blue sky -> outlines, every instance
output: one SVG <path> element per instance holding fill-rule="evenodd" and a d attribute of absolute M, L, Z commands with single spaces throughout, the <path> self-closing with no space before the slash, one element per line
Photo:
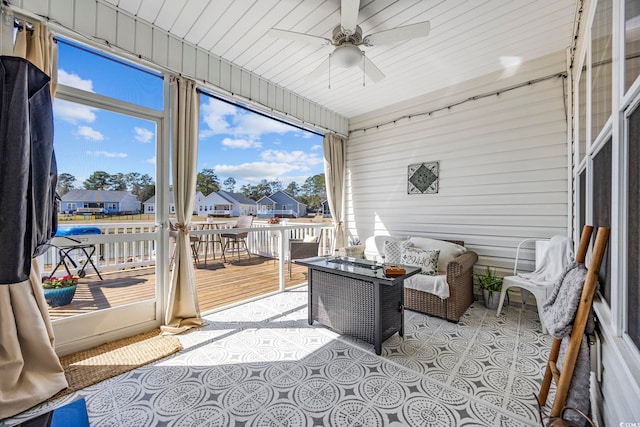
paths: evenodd
<path fill-rule="evenodd" d="M 205 95 L 201 95 L 198 164 L 198 170 L 213 168 L 221 183 L 228 177 L 236 178 L 238 190 L 242 184 L 256 184 L 263 179 L 282 181 L 284 186 L 293 180 L 301 185 L 307 177 L 323 172 L 322 137 L 251 112 Z M 70 173 L 76 177 L 78 186 L 96 170 L 103 170 L 111 174 L 137 172 L 155 177 L 155 123 L 56 98 L 54 102 L 55 149 L 58 163 L 58 173 Z M 155 109 L 162 109 L 162 79 L 136 69 L 100 57 L 59 42 L 59 83 Z"/>

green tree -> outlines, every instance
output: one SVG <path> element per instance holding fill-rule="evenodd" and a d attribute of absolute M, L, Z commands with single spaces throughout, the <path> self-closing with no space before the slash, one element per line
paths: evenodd
<path fill-rule="evenodd" d="M 57 184 L 57 188 L 56 190 L 61 197 L 63 195 L 75 188 L 74 184 L 77 180 L 74 176 L 68 173 L 63 173 L 58 175 Z"/>
<path fill-rule="evenodd" d="M 220 190 L 219 180 L 215 173 L 213 169 L 206 168 L 197 174 L 196 191 L 202 192 L 205 196 Z"/>
<path fill-rule="evenodd" d="M 307 178 L 301 188 L 302 197 L 300 197 L 303 202 L 306 203 L 308 208 L 314 210 L 321 208 L 322 201 L 326 199 L 326 185 L 324 172 Z"/>
<path fill-rule="evenodd" d="M 128 190 L 132 192 L 132 194 L 136 194 L 136 189 L 137 191 L 140 187 L 139 182 L 141 178 L 142 175 L 138 172 L 131 172 L 124 174 L 124 180 L 126 184 Z M 146 176 L 150 178 L 149 176 L 145 174 Z"/>
<path fill-rule="evenodd" d="M 253 187 L 251 184 L 246 184 L 242 186 L 241 187 L 240 192 L 245 196 L 252 199 Z M 258 200 L 256 199 L 254 199 L 254 200 Z"/>
<path fill-rule="evenodd" d="M 132 172 L 125 174 L 125 180 L 127 184 L 127 188 L 132 194 L 136 196 L 139 201 L 143 202 L 147 200 L 155 194 L 155 184 L 151 176 L 147 174 L 141 174 L 137 172 Z"/>
<path fill-rule="evenodd" d="M 254 200 L 258 200 L 263 197 L 271 195 L 274 191 L 272 186 L 273 182 L 270 182 L 265 179 L 264 179 L 260 181 L 260 183 L 255 185 L 254 188 L 255 197 Z"/>
<path fill-rule="evenodd" d="M 125 174 L 121 173 L 117 173 L 110 176 L 108 180 L 108 185 L 107 190 L 118 191 L 127 191 L 127 183 L 126 179 Z"/>
<path fill-rule="evenodd" d="M 146 187 L 150 185 L 154 185 L 153 179 L 147 174 L 141 174 L 137 172 L 131 172 L 124 175 L 124 181 L 126 182 L 127 190 L 136 195 Z"/>
<path fill-rule="evenodd" d="M 293 181 L 288 184 L 288 185 L 284 190 L 285 192 L 293 197 L 297 197 L 299 194 L 301 190 L 300 186 L 294 181 Z"/>
<path fill-rule="evenodd" d="M 232 177 L 228 177 L 223 183 L 225 190 L 229 192 L 234 192 L 235 190 L 236 180 Z"/>
<path fill-rule="evenodd" d="M 248 184 L 243 185 L 240 190 L 242 194 L 251 199 L 257 201 L 263 197 L 271 195 L 274 192 L 271 185 L 275 182 L 270 182 L 263 178 L 259 183 L 254 185 Z"/>
<path fill-rule="evenodd" d="M 283 190 L 283 186 L 282 181 L 278 180 L 276 180 L 269 182 L 269 183 L 271 191 L 270 194 L 272 194 L 278 191 L 282 191 Z"/>
<path fill-rule="evenodd" d="M 155 195 L 155 192 L 156 188 L 154 184 L 144 186 L 142 189 L 139 190 L 137 194 L 135 194 L 138 200 L 143 203 L 154 195 Z"/>
<path fill-rule="evenodd" d="M 110 185 L 110 174 L 104 171 L 96 171 L 88 177 L 83 183 L 84 188 L 88 190 L 100 190 L 107 189 Z"/>

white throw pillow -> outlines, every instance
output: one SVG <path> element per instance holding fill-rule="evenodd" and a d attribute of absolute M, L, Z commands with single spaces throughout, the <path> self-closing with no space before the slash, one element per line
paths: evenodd
<path fill-rule="evenodd" d="M 383 246 L 383 250 L 384 262 L 388 264 L 401 264 L 402 248 L 406 245 L 407 241 L 395 240 L 386 240 Z"/>
<path fill-rule="evenodd" d="M 318 242 L 318 238 L 319 236 L 312 235 L 308 235 L 303 238 L 303 242 L 308 243 L 314 243 Z"/>
<path fill-rule="evenodd" d="M 438 263 L 438 271 L 443 273 L 446 272 L 447 264 L 458 256 L 467 252 L 467 249 L 463 246 L 441 240 L 437 240 L 428 238 L 413 237 L 409 240 L 415 247 L 423 249 L 429 249 L 433 250 L 437 249 L 440 251 Z"/>
<path fill-rule="evenodd" d="M 400 263 L 404 265 L 419 267 L 421 267 L 421 274 L 430 275 L 436 275 L 438 271 L 438 261 L 440 250 L 422 249 L 410 246 L 403 248 Z"/>

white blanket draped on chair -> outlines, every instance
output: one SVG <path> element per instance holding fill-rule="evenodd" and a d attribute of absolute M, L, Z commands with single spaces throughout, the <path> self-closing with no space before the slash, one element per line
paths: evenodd
<path fill-rule="evenodd" d="M 535 283 L 554 283 L 563 273 L 573 259 L 574 255 L 572 247 L 572 240 L 566 236 L 560 235 L 556 235 L 550 239 L 546 250 L 539 261 L 539 266 L 535 271 L 528 273 L 518 273 L 519 276 Z"/>

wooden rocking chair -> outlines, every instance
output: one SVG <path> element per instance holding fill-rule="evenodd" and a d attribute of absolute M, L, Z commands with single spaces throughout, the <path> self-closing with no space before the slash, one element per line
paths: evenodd
<path fill-rule="evenodd" d="M 609 235 L 609 229 L 600 227 L 597 233 L 587 274 L 582 291 L 580 301 L 576 313 L 570 338 L 561 374 L 556 366 L 562 340 L 557 338 L 553 341 L 542 384 L 537 400 L 542 407 L 546 403 L 552 379 L 556 385 L 556 393 L 550 413 L 550 417 L 560 417 L 566 402 L 581 342 L 592 306 L 597 286 L 598 275 L 604 255 Z M 576 262 L 584 263 L 593 228 L 585 224 L 576 256 Z"/>

